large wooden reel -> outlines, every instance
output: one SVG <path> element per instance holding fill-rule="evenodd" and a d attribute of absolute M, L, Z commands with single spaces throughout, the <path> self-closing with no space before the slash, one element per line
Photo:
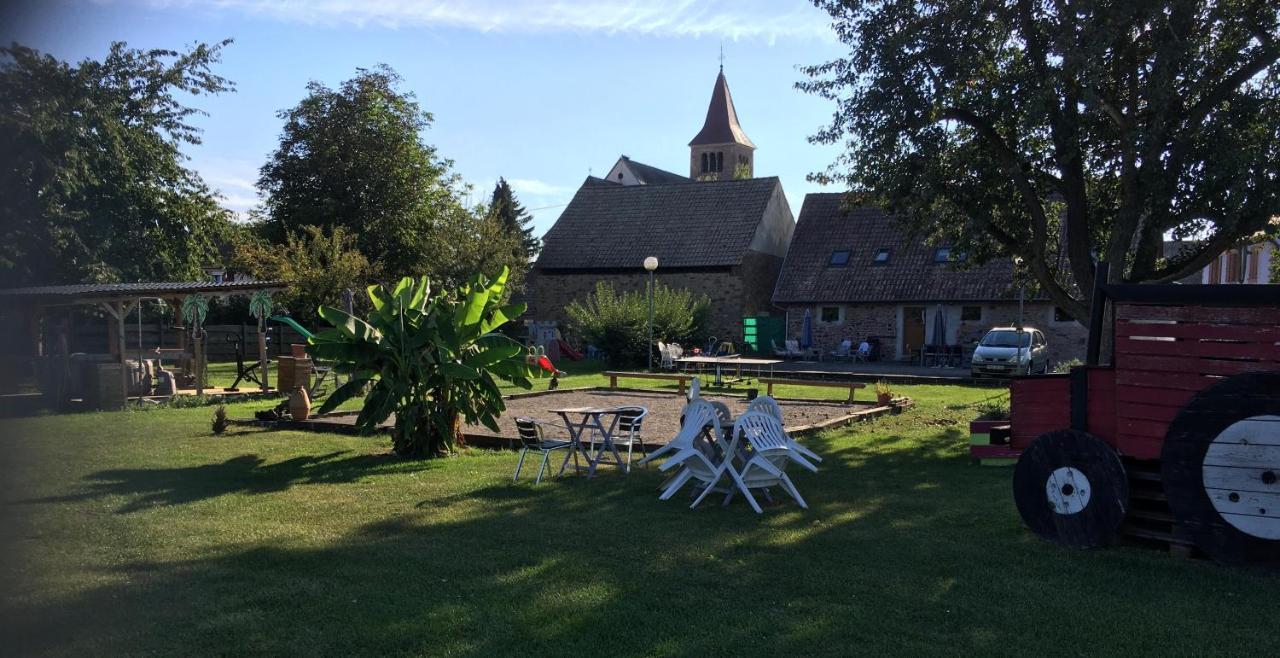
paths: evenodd
<path fill-rule="evenodd" d="M 1014 474 L 1014 498 L 1020 514 L 1030 529 L 1045 539 L 1074 548 L 1093 548 L 1107 545 L 1114 539 L 1125 516 L 1129 499 L 1129 489 L 1126 473 L 1117 453 L 1100 439 L 1082 431 L 1067 429 L 1048 432 L 1038 437 L 1019 457 Z"/>
<path fill-rule="evenodd" d="M 1162 476 L 1170 507 L 1178 523 L 1191 535 L 1198 547 L 1216 561 L 1226 564 L 1249 564 L 1280 567 L 1280 371 L 1236 375 L 1198 393 L 1170 424 L 1162 451 Z"/>

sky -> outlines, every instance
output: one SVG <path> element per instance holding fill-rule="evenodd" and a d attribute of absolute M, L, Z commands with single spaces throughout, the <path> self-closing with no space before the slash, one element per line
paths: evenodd
<path fill-rule="evenodd" d="M 742 127 L 756 145 L 755 175 L 780 177 L 794 214 L 806 193 L 824 190 L 805 176 L 825 168 L 838 154 L 834 147 L 809 144 L 807 138 L 831 119 L 832 103 L 793 89 L 802 76 L 796 67 L 824 62 L 847 53 L 831 33 L 829 17 L 804 0 L 607 0 L 592 2 L 570 0 L 21 0 L 5 4 L 3 42 L 15 41 L 67 61 L 102 58 L 112 41 L 126 41 L 131 47 L 181 49 L 192 44 L 232 38 L 214 72 L 235 82 L 235 93 L 190 98 L 191 104 L 209 114 L 194 121 L 202 130 L 202 144 L 184 147 L 190 165 L 223 197 L 224 207 L 242 214 L 260 201 L 254 186 L 259 169 L 277 145 L 282 124 L 276 113 L 299 102 L 312 79 L 334 88 L 363 68 L 387 63 L 435 120 L 423 135 L 473 188 L 472 202 L 486 201 L 497 178 L 505 177 L 534 217 L 539 235 L 550 227 L 588 174 L 604 175 L 620 156 L 688 175 L 688 142 L 701 128 L 723 50 L 725 71 Z"/>

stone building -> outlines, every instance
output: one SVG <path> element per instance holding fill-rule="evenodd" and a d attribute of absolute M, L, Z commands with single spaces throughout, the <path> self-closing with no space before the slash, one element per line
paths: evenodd
<path fill-rule="evenodd" d="M 856 345 L 862 338 L 878 338 L 884 360 L 908 360 L 925 344 L 961 345 L 968 353 L 989 327 L 1016 325 L 1020 306 L 1011 261 L 992 261 L 980 267 L 957 269 L 954 261 L 964 255 L 908 239 L 889 216 L 873 208 L 843 208 L 841 193 L 807 194 L 773 297 L 774 304 L 787 310 L 787 336 L 798 336 L 806 309 L 811 313 L 815 345 L 827 353 L 847 338 Z M 1023 310 L 1023 325 L 1040 329 L 1047 337 L 1052 362 L 1084 357 L 1088 330 L 1045 299 L 1026 299 Z M 944 312 L 946 336 L 933 336 L 936 313 Z"/>
<path fill-rule="evenodd" d="M 543 247 L 527 279 L 529 310 L 526 317 L 531 323 L 566 322 L 565 306 L 590 294 L 600 281 L 612 282 L 618 291 L 644 290 L 649 277 L 641 264 L 648 255 L 658 258 L 657 282 L 706 294 L 711 299 L 711 334 L 723 339 L 740 337 L 743 317 L 772 311 L 771 296 L 796 223 L 777 177 L 753 178 L 755 146 L 742 131 L 722 68 L 716 79 L 703 127 L 690 143 L 690 178 L 621 156 L 604 178 L 588 177 L 543 240 Z M 740 180 L 734 180 L 734 168 L 739 168 Z"/>
<path fill-rule="evenodd" d="M 660 284 L 707 294 L 711 301 L 711 333 L 722 338 L 740 335 L 742 317 L 770 311 L 770 299 L 795 223 L 778 178 L 773 177 L 731 181 L 674 183 L 651 185 L 624 185 L 589 177 L 543 240 L 543 247 L 531 276 L 533 320 L 566 322 L 565 305 L 588 296 L 599 281 L 611 281 L 617 290 L 644 290 L 649 276 L 641 264 L 650 255 L 659 260 L 656 278 Z"/>

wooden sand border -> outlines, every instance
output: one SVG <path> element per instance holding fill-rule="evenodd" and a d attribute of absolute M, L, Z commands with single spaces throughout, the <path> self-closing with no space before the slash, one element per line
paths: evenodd
<path fill-rule="evenodd" d="M 230 424 L 241 426 L 252 426 L 278 430 L 292 430 L 334 433 L 359 436 L 363 434 L 352 424 L 328 421 L 336 417 L 356 416 L 358 412 L 348 411 L 335 413 L 302 421 L 287 420 L 267 421 L 252 419 L 231 419 Z M 885 406 L 868 406 L 848 414 L 811 424 L 784 428 L 792 436 L 807 436 L 826 430 L 872 420 L 887 414 L 896 414 L 913 404 L 910 398 L 900 398 Z M 612 389 L 606 386 L 598 386 L 517 393 L 503 397 L 510 399 L 535 397 L 564 392 L 598 391 L 611 393 L 628 392 L 672 395 L 669 390 L 620 388 Z M 469 447 L 488 448 L 515 448 L 517 441 L 516 437 L 506 437 L 483 433 L 464 432 L 463 437 Z M 802 398 L 775 398 L 782 401 L 797 402 L 827 402 L 831 401 Z M 375 434 L 388 434 L 392 428 L 388 425 L 378 427 Z M 745 397 L 745 395 L 716 393 L 716 397 Z M 645 446 L 646 451 L 655 450 L 664 444 Z M 860 403 L 864 406 L 872 403 Z"/>

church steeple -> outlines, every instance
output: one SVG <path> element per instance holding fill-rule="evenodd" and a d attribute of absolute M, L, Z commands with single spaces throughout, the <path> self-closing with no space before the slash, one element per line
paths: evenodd
<path fill-rule="evenodd" d="M 740 125 L 723 70 L 723 61 L 716 79 L 703 127 L 689 144 L 691 151 L 691 177 L 701 179 L 727 180 L 732 179 L 737 168 L 744 167 L 747 177 L 753 176 L 753 153 L 756 147 L 747 136 Z"/>

